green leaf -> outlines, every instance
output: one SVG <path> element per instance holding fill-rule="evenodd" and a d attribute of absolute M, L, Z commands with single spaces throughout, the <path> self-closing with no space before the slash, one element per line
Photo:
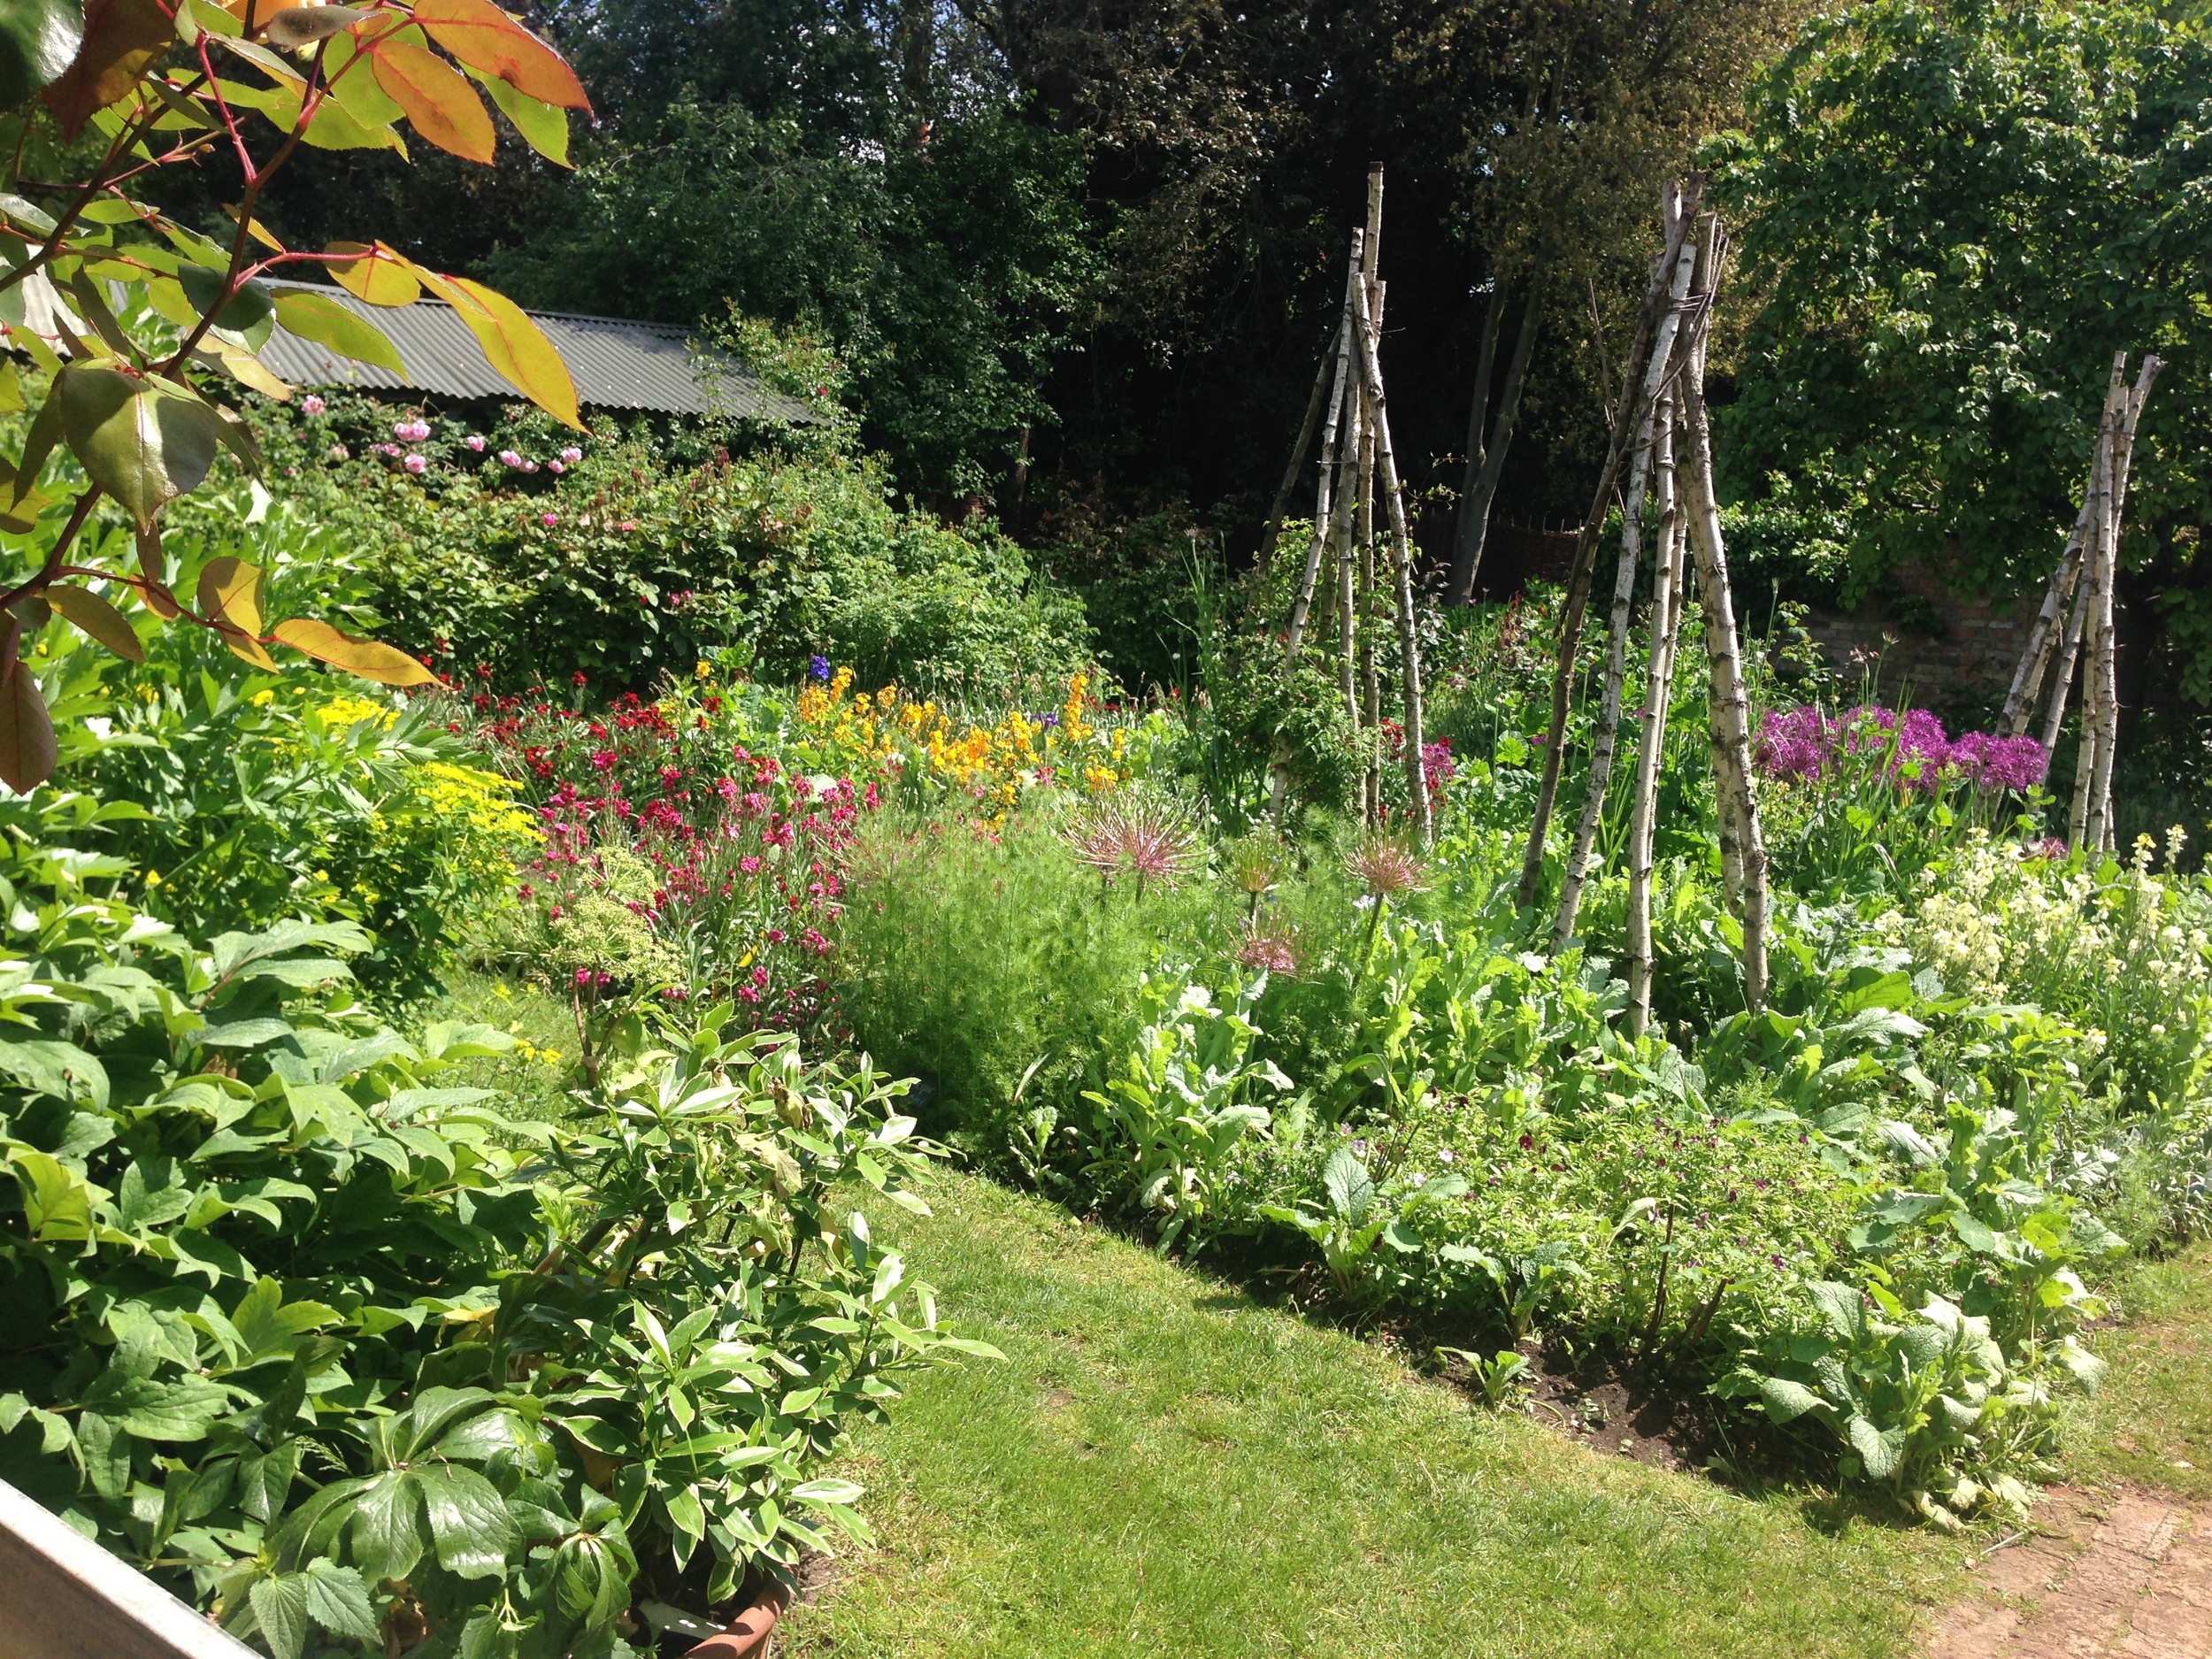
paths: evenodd
<path fill-rule="evenodd" d="M 317 1624 L 333 1633 L 368 1642 L 381 1641 L 366 1586 L 357 1571 L 321 1558 L 310 1562 L 300 1577 L 305 1584 L 308 1612 Z"/>
<path fill-rule="evenodd" d="M 1758 1390 L 1770 1419 L 1778 1424 L 1786 1423 L 1821 1407 L 1824 1403 L 1816 1394 L 1802 1384 L 1787 1379 L 1769 1377 L 1759 1379 Z"/>
<path fill-rule="evenodd" d="M 856 1503 L 864 1494 L 864 1488 L 851 1481 L 834 1478 L 824 1478 L 806 1482 L 792 1489 L 790 1496 L 804 1502 L 846 1506 Z"/>
<path fill-rule="evenodd" d="M 220 442 L 220 420 L 204 402 L 165 383 L 99 366 L 73 365 L 63 370 L 58 392 L 63 435 L 88 475 L 131 513 L 142 528 L 150 526 L 164 503 L 198 487 L 207 473 Z"/>
<path fill-rule="evenodd" d="M 0 108 L 12 110 L 58 79 L 67 71 L 83 44 L 84 14 L 81 0 L 0 0 Z"/>
<path fill-rule="evenodd" d="M 241 1459 L 238 1474 L 240 1507 L 246 1514 L 266 1524 L 283 1509 L 296 1473 L 299 1458 L 299 1441 L 288 1439 L 265 1453 Z"/>
<path fill-rule="evenodd" d="M 464 1578 L 499 1577 L 504 1571 L 507 1552 L 512 1541 L 512 1529 L 498 1490 L 483 1476 L 466 1467 L 450 1466 L 441 1469 L 426 1467 L 416 1471 L 438 1560 L 446 1570 Z"/>
<path fill-rule="evenodd" d="M 234 343 L 250 351 L 258 350 L 269 339 L 274 319 L 274 304 L 270 288 L 259 281 L 249 280 L 225 302 L 222 297 L 227 283 L 226 273 L 208 270 L 194 264 L 180 267 L 177 277 L 196 312 L 204 318 L 221 302 L 211 326 L 217 333 L 231 336 Z"/>
<path fill-rule="evenodd" d="M 1861 1459 L 1867 1477 L 1878 1480 L 1889 1479 L 1900 1466 L 1905 1435 L 1901 1429 L 1879 1430 L 1869 1417 L 1854 1415 L 1847 1425 L 1847 1438 Z"/>
<path fill-rule="evenodd" d="M 1366 1167 L 1348 1147 L 1340 1147 L 1329 1159 L 1323 1171 L 1323 1184 L 1335 1212 L 1359 1225 L 1372 1199 L 1375 1187 Z"/>
<path fill-rule="evenodd" d="M 341 357 L 381 367 L 406 380 L 408 372 L 396 348 L 380 331 L 334 297 L 292 289 L 279 296 L 274 303 L 275 319 L 289 334 L 323 345 Z"/>
<path fill-rule="evenodd" d="M 495 76 L 470 68 L 468 72 L 485 89 L 533 150 L 563 168 L 572 167 L 569 154 L 571 130 L 567 110 L 532 97 Z"/>
<path fill-rule="evenodd" d="M 425 1545 L 421 1490 L 413 1472 L 388 1471 L 371 1480 L 356 1500 L 349 1534 L 356 1563 L 371 1580 L 405 1578 L 423 1555 Z"/>
<path fill-rule="evenodd" d="M 255 1582 L 250 1592 L 250 1605 L 264 1638 L 275 1659 L 298 1659 L 307 1637 L 309 1626 L 309 1594 L 303 1574 L 265 1577 Z"/>
<path fill-rule="evenodd" d="M 341 1317 L 336 1311 L 319 1302 L 303 1302 L 282 1304 L 282 1290 L 277 1280 L 265 1276 L 259 1279 L 228 1317 L 244 1345 L 244 1357 L 249 1360 L 292 1352 L 306 1334 Z"/>

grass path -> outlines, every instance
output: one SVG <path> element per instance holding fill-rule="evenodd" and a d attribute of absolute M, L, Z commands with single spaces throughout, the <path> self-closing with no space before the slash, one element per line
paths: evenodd
<path fill-rule="evenodd" d="M 831 1594 L 792 1615 L 787 1653 L 798 1659 L 982 1659 L 1325 1655 L 1333 1659 L 1467 1659 L 1467 1655 L 1878 1655 L 1912 1652 L 1915 1619 L 1959 1589 L 1962 1549 L 1941 1539 L 1853 1519 L 1824 1532 L 1816 1507 L 1787 1499 L 1750 1502 L 1709 1484 L 1594 1454 L 1523 1420 L 1490 1418 L 1372 1345 L 1303 1324 L 986 1180 L 953 1176 L 936 1194 L 937 1217 L 901 1227 L 912 1269 L 937 1285 L 946 1316 L 1010 1357 L 921 1377 L 889 1427 L 864 1431 L 848 1470 L 869 1486 L 882 1545 L 847 1564 Z"/>

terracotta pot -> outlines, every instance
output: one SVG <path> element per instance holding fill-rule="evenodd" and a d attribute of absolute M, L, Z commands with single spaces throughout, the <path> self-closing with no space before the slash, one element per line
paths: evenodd
<path fill-rule="evenodd" d="M 758 1659 L 765 1653 L 769 1639 L 789 1601 L 789 1591 L 775 1585 L 732 1620 L 723 1632 L 691 1648 L 687 1659 Z"/>

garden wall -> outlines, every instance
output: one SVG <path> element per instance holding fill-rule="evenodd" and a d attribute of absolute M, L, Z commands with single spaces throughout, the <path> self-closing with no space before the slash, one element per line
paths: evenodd
<path fill-rule="evenodd" d="M 2039 595 L 1962 597 L 1948 591 L 1933 570 L 1909 565 L 1890 572 L 1891 595 L 1867 600 L 1847 612 L 1815 608 L 1808 617 L 1808 628 L 1838 672 L 1852 677 L 1877 666 L 1876 689 L 1885 703 L 1908 695 L 1917 704 L 1940 708 L 2002 698 L 2008 688 L 2037 611 Z"/>

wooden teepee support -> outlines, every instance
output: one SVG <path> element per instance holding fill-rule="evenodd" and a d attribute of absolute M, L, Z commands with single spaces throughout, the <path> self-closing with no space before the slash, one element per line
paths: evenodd
<path fill-rule="evenodd" d="M 1698 252 L 1682 217 L 1683 187 L 1671 183 L 1662 193 L 1661 211 L 1668 245 L 1678 250 L 1667 279 L 1668 305 L 1655 332 L 1643 378 L 1639 420 L 1631 451 L 1600 710 L 1594 729 L 1583 810 L 1563 878 L 1555 926 L 1554 949 L 1561 949 L 1574 934 L 1582 889 L 1588 872 L 1611 778 L 1622 700 L 1634 588 L 1642 563 L 1644 516 L 1653 456 L 1655 413 L 1669 380 L 1679 366 L 1678 349 L 1686 302 Z"/>
<path fill-rule="evenodd" d="M 1367 224 L 1353 234 L 1343 313 L 1336 336 L 1333 378 L 1325 359 L 1263 543 L 1263 557 L 1271 553 L 1277 521 L 1302 469 L 1315 425 L 1321 426 L 1321 475 L 1317 492 L 1314 534 L 1294 594 L 1285 646 L 1285 669 L 1294 670 L 1301 659 L 1325 559 L 1331 573 L 1324 614 L 1335 619 L 1338 685 L 1355 736 L 1380 727 L 1381 688 L 1375 642 L 1377 495 L 1383 499 L 1394 543 L 1390 575 L 1394 582 L 1405 718 L 1406 764 L 1414 833 L 1424 846 L 1431 837 L 1431 818 L 1422 770 L 1423 705 L 1411 568 L 1412 552 L 1402 492 L 1391 445 L 1379 363 L 1380 323 L 1386 287 L 1377 276 L 1384 173 L 1379 163 L 1370 168 Z M 1371 823 L 1380 818 L 1379 768 L 1371 762 L 1362 778 L 1361 812 Z M 1287 782 L 1279 765 L 1272 787 L 1272 811 L 1280 816 Z M 1322 398 L 1324 382 L 1333 380 L 1333 390 Z"/>
<path fill-rule="evenodd" d="M 1640 1037 L 1649 1022 L 1653 960 L 1650 910 L 1658 780 L 1663 759 L 1682 613 L 1686 526 L 1678 503 L 1674 451 L 1677 399 L 1671 386 L 1663 389 L 1655 412 L 1653 460 L 1654 494 L 1658 511 L 1658 540 L 1650 617 L 1649 668 L 1643 710 L 1638 711 L 1640 735 L 1632 799 L 1626 927 L 1631 1034 Z"/>
<path fill-rule="evenodd" d="M 1637 1029 L 1648 1018 L 1651 957 L 1649 897 L 1656 793 L 1681 603 L 1681 528 L 1694 553 L 1708 651 L 1711 752 L 1726 887 L 1742 925 L 1746 1001 L 1755 1011 L 1766 997 L 1767 862 L 1752 781 L 1749 708 L 1713 472 L 1711 439 L 1702 387 L 1710 319 L 1729 245 L 1717 217 L 1708 218 L 1701 248 L 1692 235 L 1699 181 L 1694 175 L 1663 196 L 1665 252 L 1654 282 L 1658 313 L 1629 360 L 1646 364 L 1614 433 L 1631 443 L 1631 470 L 1606 672 L 1582 819 L 1563 884 L 1554 949 L 1571 941 L 1578 903 L 1608 791 L 1625 672 L 1625 641 L 1641 548 L 1646 492 L 1655 480 L 1660 516 L 1652 620 L 1652 671 L 1641 724 L 1628 849 L 1632 890 L 1628 933 Z M 1577 639 L 1571 635 L 1561 642 L 1560 664 L 1571 667 Z M 1532 838 L 1529 857 L 1540 871 L 1541 840 Z M 1554 726 L 1555 749 L 1564 720 Z"/>
<path fill-rule="evenodd" d="M 1713 303 L 1727 254 L 1727 239 L 1717 218 L 1709 225 L 1707 245 L 1693 289 L 1699 303 L 1682 390 L 1686 432 L 1681 457 L 1690 542 L 1697 566 L 1709 675 L 1709 725 L 1724 878 L 1742 927 L 1742 958 L 1747 1006 L 1755 1012 L 1763 1008 L 1767 989 L 1768 863 L 1753 785 L 1749 708 L 1715 482 L 1709 424 L 1704 396 L 1704 372 Z"/>
<path fill-rule="evenodd" d="M 1563 613 L 1552 688 L 1551 711 L 1539 795 L 1525 850 L 1517 902 L 1525 908 L 1533 902 L 1541 875 L 1563 757 L 1563 735 L 1570 709 L 1575 657 L 1579 644 L 1600 540 L 1613 501 L 1616 482 L 1632 434 L 1640 420 L 1638 402 L 1642 384 L 1632 372 L 1626 375 L 1609 421 L 1610 441 L 1590 511 L 1580 530 Z M 1655 264 L 1652 281 L 1630 342 L 1625 361 L 1632 365 L 1644 359 L 1669 305 L 1670 280 L 1681 245 L 1671 239 Z M 1678 221 L 1685 234 L 1694 212 L 1702 181 L 1694 174 L 1684 184 Z"/>
<path fill-rule="evenodd" d="M 2115 589 L 2132 449 L 2144 407 L 2163 363 L 2147 353 L 2131 389 L 2125 385 L 2126 353 L 2114 357 L 2082 507 L 2048 587 L 2007 698 L 2003 719 L 2011 735 L 2024 733 L 2053 651 L 2058 658 L 2041 740 L 2047 750 L 2055 745 L 2061 728 L 2077 660 L 2087 646 L 2076 784 L 2069 824 L 2070 841 L 2093 852 L 2111 851 L 2116 835 L 2110 795 L 2111 769 L 2117 748 L 2116 641 Z M 2070 596 L 2073 603 L 2062 636 L 2057 622 Z"/>

